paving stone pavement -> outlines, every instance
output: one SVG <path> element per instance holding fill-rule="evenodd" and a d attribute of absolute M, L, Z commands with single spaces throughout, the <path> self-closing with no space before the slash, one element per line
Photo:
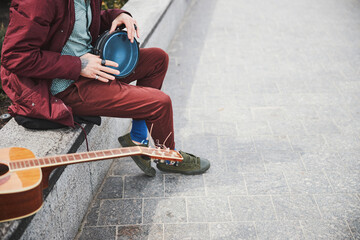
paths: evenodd
<path fill-rule="evenodd" d="M 177 148 L 209 158 L 213 165 L 207 173 L 199 176 L 184 176 L 177 174 L 165 174 L 158 171 L 155 178 L 147 178 L 129 158 L 115 161 L 85 220 L 77 239 L 303 239 L 360 239 L 360 43 L 360 2 L 356 0 L 251 0 L 196 0 L 192 6 L 169 48 L 170 64 L 163 90 L 172 97 L 175 117 L 175 136 Z"/>

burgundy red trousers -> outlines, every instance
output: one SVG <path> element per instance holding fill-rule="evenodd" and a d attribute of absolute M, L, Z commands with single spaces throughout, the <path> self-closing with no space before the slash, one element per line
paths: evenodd
<path fill-rule="evenodd" d="M 170 97 L 160 90 L 167 71 L 168 63 L 168 55 L 162 50 L 158 48 L 140 49 L 139 60 L 135 72 L 125 78 L 119 79 L 105 83 L 93 79 L 81 78 L 64 91 L 57 94 L 56 96 L 64 101 L 65 104 L 71 107 L 75 115 L 86 116 L 102 116 L 139 119 L 145 119 L 149 131 L 152 125 L 152 138 L 162 144 L 168 136 L 165 145 L 171 149 L 175 148 L 173 124 L 173 118 L 172 105 Z M 128 84 L 137 80 L 136 86 Z"/>

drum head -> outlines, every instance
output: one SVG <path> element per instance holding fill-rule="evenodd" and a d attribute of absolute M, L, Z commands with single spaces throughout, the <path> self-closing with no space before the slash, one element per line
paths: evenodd
<path fill-rule="evenodd" d="M 127 32 L 122 31 L 118 31 L 113 33 L 109 35 L 107 39 L 104 43 L 102 52 L 101 53 L 101 58 L 106 60 L 110 60 L 115 62 L 119 64 L 118 68 L 110 67 L 120 71 L 120 75 L 115 75 L 116 77 L 121 78 L 125 77 L 132 73 L 136 66 L 139 56 L 139 46 L 135 38 L 133 43 L 131 43 L 127 36 Z"/>

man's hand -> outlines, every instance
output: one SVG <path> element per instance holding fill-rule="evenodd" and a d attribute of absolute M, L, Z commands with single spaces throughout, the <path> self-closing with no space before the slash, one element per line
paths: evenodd
<path fill-rule="evenodd" d="M 113 20 L 112 25 L 110 29 L 110 33 L 114 32 L 118 26 L 124 24 L 127 30 L 128 37 L 131 42 L 132 44 L 135 36 L 135 32 L 138 38 L 140 37 L 139 32 L 139 28 L 138 28 L 136 20 L 134 19 L 129 15 L 125 13 L 122 13 L 119 15 Z"/>
<path fill-rule="evenodd" d="M 81 70 L 80 75 L 84 77 L 91 78 L 104 82 L 108 82 L 110 80 L 115 80 L 114 76 L 109 74 L 119 75 L 120 73 L 119 71 L 112 68 L 106 66 L 118 67 L 118 63 L 108 60 L 102 60 L 99 56 L 88 53 L 87 53 L 80 57 L 81 63 Z M 103 61 L 104 65 L 101 65 Z"/>

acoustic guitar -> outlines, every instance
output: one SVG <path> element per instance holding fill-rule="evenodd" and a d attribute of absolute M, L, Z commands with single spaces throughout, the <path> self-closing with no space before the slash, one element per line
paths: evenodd
<path fill-rule="evenodd" d="M 43 189 L 48 187 L 49 176 L 52 170 L 60 166 L 72 164 L 92 161 L 109 159 L 125 157 L 135 155 L 144 155 L 150 160 L 160 161 L 169 160 L 173 163 L 177 163 L 183 160 L 182 156 L 175 150 L 165 149 L 157 149 L 137 146 L 114 149 L 62 155 L 39 158 L 35 158 L 34 154 L 29 150 L 25 148 L 20 148 L 14 147 L 12 148 L 0 149 L 0 222 L 15 220 L 29 216 L 39 211 L 43 203 Z"/>

